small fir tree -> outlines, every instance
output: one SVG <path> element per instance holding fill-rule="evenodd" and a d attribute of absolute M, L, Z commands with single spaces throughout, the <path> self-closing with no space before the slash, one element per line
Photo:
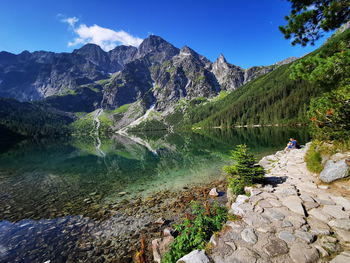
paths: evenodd
<path fill-rule="evenodd" d="M 226 166 L 223 168 L 227 175 L 228 179 L 229 186 L 236 195 L 244 193 L 244 187 L 251 185 L 262 179 L 264 175 L 264 171 L 263 168 L 255 164 L 256 161 L 252 153 L 249 152 L 249 148 L 245 145 L 238 145 L 235 150 L 231 152 L 231 158 L 236 162 L 230 166 Z"/>

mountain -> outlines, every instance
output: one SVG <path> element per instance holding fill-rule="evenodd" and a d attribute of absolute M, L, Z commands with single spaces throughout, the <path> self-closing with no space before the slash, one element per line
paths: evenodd
<path fill-rule="evenodd" d="M 96 44 L 87 44 L 71 53 L 58 53 L 42 51 L 32 52 L 25 51 L 17 55 L 6 52 L 0 52 L 0 97 L 13 98 L 22 101 L 36 101 L 34 104 L 43 108 L 65 112 L 78 113 L 82 112 L 89 113 L 101 108 L 107 111 L 116 111 L 118 116 L 110 115 L 111 119 L 123 119 L 124 127 L 137 120 L 133 117 L 147 112 L 150 108 L 158 114 L 159 120 L 174 112 L 183 101 L 197 100 L 198 102 L 216 97 L 222 91 L 232 91 L 260 76 L 276 69 L 278 65 L 254 67 L 247 69 L 228 63 L 222 55 L 213 63 L 189 47 L 178 48 L 158 36 L 151 35 L 142 42 L 138 48 L 130 46 L 118 46 L 107 53 Z M 131 104 L 136 104 L 129 109 L 139 109 L 137 114 L 127 113 L 129 117 L 119 116 L 118 108 Z M 114 127 L 123 128 L 117 122 Z"/>

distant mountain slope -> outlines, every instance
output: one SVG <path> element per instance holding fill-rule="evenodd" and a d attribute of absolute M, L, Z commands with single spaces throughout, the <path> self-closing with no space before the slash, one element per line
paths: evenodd
<path fill-rule="evenodd" d="M 3 129 L 16 134 L 24 136 L 48 136 L 65 135 L 69 133 L 69 129 L 68 127 L 69 123 L 73 122 L 73 118 L 69 117 L 69 116 L 29 102 L 21 102 L 11 99 L 0 98 L 0 125 Z"/>
<path fill-rule="evenodd" d="M 206 127 L 230 127 L 233 125 L 289 123 L 296 123 L 307 122 L 306 113 L 311 98 L 319 96 L 324 92 L 328 91 L 332 87 L 323 88 L 318 85 L 299 80 L 292 80 L 289 76 L 291 72 L 291 64 L 287 64 L 279 67 L 273 71 L 252 81 L 231 93 L 223 99 L 218 102 L 208 103 L 197 107 L 190 112 L 190 119 L 192 124 L 197 123 L 195 126 Z M 313 56 L 331 47 L 333 43 L 341 41 L 350 42 L 350 28 L 327 41 L 322 47 L 311 53 L 307 56 Z"/>

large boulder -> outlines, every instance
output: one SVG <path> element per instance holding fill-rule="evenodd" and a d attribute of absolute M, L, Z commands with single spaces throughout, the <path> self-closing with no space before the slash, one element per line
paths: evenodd
<path fill-rule="evenodd" d="M 206 255 L 204 250 L 195 250 L 181 258 L 176 262 L 179 263 L 210 263 L 210 261 L 208 257 Z"/>
<path fill-rule="evenodd" d="M 329 160 L 327 161 L 323 170 L 320 174 L 320 179 L 324 182 L 329 183 L 334 181 L 338 179 L 344 178 L 348 176 L 349 176 L 349 167 L 346 160 L 344 159 L 343 159 L 336 162 L 332 161 L 334 160 Z"/>

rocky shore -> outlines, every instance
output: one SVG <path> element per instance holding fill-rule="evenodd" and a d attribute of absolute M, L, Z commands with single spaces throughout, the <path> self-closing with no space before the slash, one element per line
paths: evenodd
<path fill-rule="evenodd" d="M 340 184 L 325 185 L 320 183 L 318 177 L 307 170 L 304 157 L 309 145 L 302 149 L 289 151 L 285 153 L 281 151 L 273 155 L 264 157 L 259 163 L 267 171 L 265 184 L 247 189 L 248 195 L 239 195 L 230 206 L 231 221 L 227 222 L 223 230 L 212 237 L 207 250 L 195 250 L 177 262 L 196 263 L 212 262 L 219 263 L 238 262 L 242 263 L 259 262 L 285 262 L 304 263 L 321 262 L 344 263 L 350 262 L 350 189 L 346 183 L 347 188 L 338 188 Z"/>

